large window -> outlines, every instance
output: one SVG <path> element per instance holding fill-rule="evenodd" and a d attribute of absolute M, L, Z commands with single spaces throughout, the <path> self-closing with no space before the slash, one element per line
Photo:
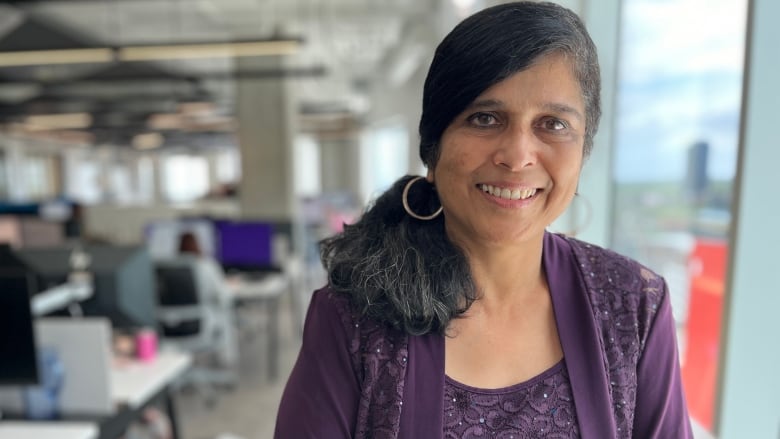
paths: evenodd
<path fill-rule="evenodd" d="M 164 158 L 163 173 L 163 190 L 167 199 L 172 202 L 190 202 L 207 195 L 209 188 L 209 179 L 208 164 L 206 159 L 200 156 L 190 155 L 172 155 Z"/>
<path fill-rule="evenodd" d="M 612 239 L 613 247 L 647 264 L 667 278 L 677 322 L 684 384 L 692 417 L 698 428 L 713 432 L 721 321 L 728 252 L 728 230 L 731 219 L 732 184 L 736 169 L 747 0 L 623 0 L 614 171 L 616 185 L 615 222 Z"/>
<path fill-rule="evenodd" d="M 409 139 L 406 127 L 400 120 L 391 120 L 376 125 L 369 135 L 361 155 L 361 164 L 364 198 L 363 203 L 374 199 L 389 188 L 399 178 L 409 171 Z"/>

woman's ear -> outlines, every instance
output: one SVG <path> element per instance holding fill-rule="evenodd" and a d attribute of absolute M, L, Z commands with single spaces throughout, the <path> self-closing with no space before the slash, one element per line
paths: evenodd
<path fill-rule="evenodd" d="M 427 172 L 426 179 L 429 183 L 434 184 L 435 179 L 434 178 L 434 172 L 432 168 L 429 168 Z"/>

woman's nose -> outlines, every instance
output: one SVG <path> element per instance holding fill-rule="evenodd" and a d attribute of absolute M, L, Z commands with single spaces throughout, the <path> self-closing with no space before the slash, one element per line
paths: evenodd
<path fill-rule="evenodd" d="M 538 159 L 538 150 L 537 139 L 530 133 L 519 130 L 509 130 L 498 145 L 494 153 L 493 160 L 494 164 L 505 168 L 511 171 L 517 171 L 523 168 L 536 164 Z"/>

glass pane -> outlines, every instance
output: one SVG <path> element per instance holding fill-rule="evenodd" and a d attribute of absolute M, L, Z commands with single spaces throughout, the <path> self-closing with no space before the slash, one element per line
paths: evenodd
<path fill-rule="evenodd" d="M 409 171 L 409 135 L 405 125 L 400 119 L 379 124 L 372 129 L 368 135 L 367 144 L 363 149 L 362 163 L 364 186 L 363 192 L 365 197 L 364 202 L 368 202 L 391 187 L 393 182 Z"/>
<path fill-rule="evenodd" d="M 666 277 L 677 322 L 684 384 L 691 414 L 700 438 L 713 431 L 721 320 L 728 252 L 728 232 L 731 216 L 732 185 L 736 169 L 747 0 L 624 0 L 622 11 L 614 173 L 616 192 L 612 243 L 614 248 L 639 260 Z"/>
<path fill-rule="evenodd" d="M 168 200 L 172 202 L 190 202 L 206 195 L 209 189 L 209 183 L 208 166 L 205 158 L 197 156 L 183 155 L 175 155 L 164 158 L 163 189 Z"/>

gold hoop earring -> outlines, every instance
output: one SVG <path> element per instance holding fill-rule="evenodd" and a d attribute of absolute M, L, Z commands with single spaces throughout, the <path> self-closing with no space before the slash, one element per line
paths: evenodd
<path fill-rule="evenodd" d="M 440 206 L 433 214 L 426 216 L 419 215 L 413 212 L 408 202 L 408 194 L 411 186 L 416 182 L 424 178 L 423 176 L 418 176 L 413 178 L 405 185 L 404 190 L 402 196 L 402 202 L 404 209 L 410 216 L 419 220 L 426 221 L 431 220 L 437 217 L 441 214 L 443 210 L 443 206 Z"/>

